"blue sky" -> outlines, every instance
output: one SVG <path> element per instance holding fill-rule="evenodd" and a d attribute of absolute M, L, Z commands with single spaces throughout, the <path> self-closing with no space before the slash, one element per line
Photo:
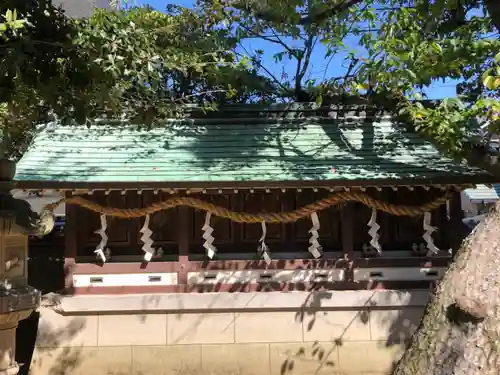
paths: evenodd
<path fill-rule="evenodd" d="M 325 50 L 322 45 L 318 45 L 315 49 L 312 57 L 309 72 L 306 78 L 321 80 L 324 77 L 331 77 L 342 76 L 345 71 L 342 60 L 343 56 L 339 55 L 332 59 L 325 58 Z M 258 49 L 264 50 L 264 66 L 276 77 L 280 77 L 285 73 L 289 78 L 294 76 L 295 63 L 286 64 L 286 60 L 278 64 L 274 62 L 273 55 L 283 49 L 275 44 L 259 39 L 251 39 L 244 42 L 243 47 L 250 51 Z M 439 81 L 425 91 L 430 99 L 436 99 L 456 96 L 455 84 L 451 81 L 444 83 Z M 129 0 L 129 4 L 139 6 L 147 4 L 158 10 L 163 11 L 167 3 L 182 5 L 186 7 L 190 7 L 194 4 L 194 0 Z M 348 47 L 355 49 L 359 49 L 356 38 L 352 37 L 347 39 L 346 43 Z"/>

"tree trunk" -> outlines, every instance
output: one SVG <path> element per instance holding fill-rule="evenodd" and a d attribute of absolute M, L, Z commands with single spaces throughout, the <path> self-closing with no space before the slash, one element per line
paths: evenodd
<path fill-rule="evenodd" d="M 454 260 L 427 306 L 426 313 L 408 348 L 395 369 L 392 375 L 492 375 L 500 373 L 500 309 L 498 297 L 500 293 L 500 201 L 485 219 L 464 241 Z"/>

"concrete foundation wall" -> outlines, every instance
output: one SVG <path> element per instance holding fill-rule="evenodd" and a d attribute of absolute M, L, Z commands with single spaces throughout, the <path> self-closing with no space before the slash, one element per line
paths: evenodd
<path fill-rule="evenodd" d="M 152 375 L 218 375 L 256 375 L 367 374 L 376 375 L 388 374 L 402 352 L 403 346 L 416 328 L 423 314 L 429 292 L 324 292 L 256 293 L 253 301 L 266 299 L 272 303 L 247 304 L 247 308 L 235 308 L 226 302 L 219 307 L 221 294 L 175 296 L 177 303 L 162 307 L 165 301 L 172 301 L 172 296 L 133 296 L 73 297 L 54 306 L 42 307 L 35 353 L 30 370 L 31 375 Z M 222 298 L 253 298 L 248 294 L 228 294 Z M 282 303 L 283 307 L 264 308 Z M 207 307 L 210 298 L 216 302 Z M 138 305 L 133 307 L 134 297 Z M 77 307 L 86 304 L 88 308 Z"/>

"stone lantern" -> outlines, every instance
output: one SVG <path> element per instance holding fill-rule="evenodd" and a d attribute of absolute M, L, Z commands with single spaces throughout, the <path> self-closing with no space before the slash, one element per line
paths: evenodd
<path fill-rule="evenodd" d="M 40 305 L 40 292 L 27 284 L 28 235 L 44 235 L 52 229 L 54 220 L 47 216 L 43 220 L 31 210 L 29 203 L 23 200 L 13 198 L 10 193 L 15 167 L 13 162 L 6 160 L 0 160 L 0 375 L 14 375 L 18 373 L 19 367 L 15 360 L 16 330 L 19 321 L 27 318 Z M 45 222 L 44 226 L 40 222 Z"/>

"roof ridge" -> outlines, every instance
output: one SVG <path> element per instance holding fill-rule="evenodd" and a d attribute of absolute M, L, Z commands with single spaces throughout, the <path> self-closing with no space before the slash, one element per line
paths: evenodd
<path fill-rule="evenodd" d="M 155 123 L 159 125 L 168 124 L 205 124 L 216 123 L 220 124 L 229 123 L 273 123 L 277 122 L 290 123 L 299 123 L 306 120 L 319 122 L 335 120 L 349 121 L 350 120 L 392 120 L 398 115 L 392 111 L 380 110 L 374 113 L 371 108 L 346 106 L 319 106 L 315 108 L 304 109 L 303 107 L 296 107 L 289 109 L 282 107 L 265 108 L 260 110 L 256 107 L 250 110 L 237 110 L 239 107 L 231 107 L 231 110 L 219 110 L 211 112 L 204 112 L 196 110 L 181 113 L 183 116 L 158 119 Z M 123 125 L 140 126 L 140 124 L 127 119 L 99 117 L 89 121 L 90 125 Z M 57 125 L 50 123 L 51 126 L 40 126 L 40 129 L 46 128 L 49 131 L 57 127 L 76 126 L 84 126 L 88 124 L 64 124 L 58 121 Z"/>

